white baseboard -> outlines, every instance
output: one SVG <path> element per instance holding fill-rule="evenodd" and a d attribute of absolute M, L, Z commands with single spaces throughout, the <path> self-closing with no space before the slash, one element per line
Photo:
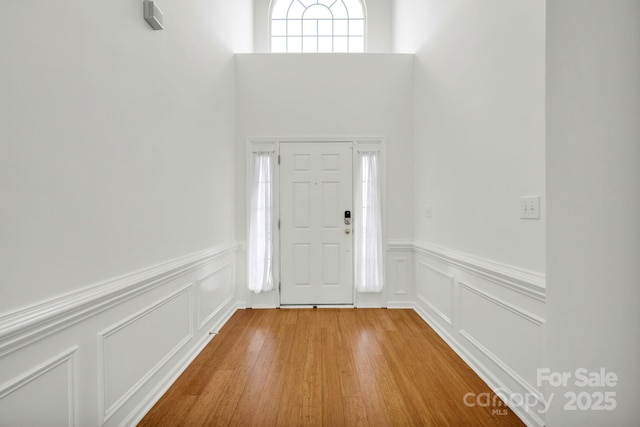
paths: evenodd
<path fill-rule="evenodd" d="M 389 309 L 415 309 L 415 303 L 412 301 L 396 301 L 394 302 L 388 302 L 386 308 Z"/>

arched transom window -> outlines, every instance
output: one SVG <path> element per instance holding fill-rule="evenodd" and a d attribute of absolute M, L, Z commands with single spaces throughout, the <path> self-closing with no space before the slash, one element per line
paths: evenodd
<path fill-rule="evenodd" d="M 365 52 L 365 12 L 363 2 L 359 0 L 273 0 L 271 19 L 271 52 Z"/>

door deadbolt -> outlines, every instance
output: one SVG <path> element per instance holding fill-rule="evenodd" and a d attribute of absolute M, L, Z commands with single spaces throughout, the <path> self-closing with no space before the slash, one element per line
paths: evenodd
<path fill-rule="evenodd" d="M 344 223 L 347 225 L 351 225 L 351 211 L 348 210 L 344 212 Z"/>

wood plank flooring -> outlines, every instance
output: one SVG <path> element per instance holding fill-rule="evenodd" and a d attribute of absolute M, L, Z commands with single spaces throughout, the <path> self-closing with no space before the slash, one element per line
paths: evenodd
<path fill-rule="evenodd" d="M 490 393 L 490 389 L 413 310 L 357 309 L 275 309 L 271 310 L 238 310 L 141 422 L 139 426 L 482 426 L 520 426 L 525 425 L 505 406 L 469 407 L 463 402 L 466 393 Z"/>

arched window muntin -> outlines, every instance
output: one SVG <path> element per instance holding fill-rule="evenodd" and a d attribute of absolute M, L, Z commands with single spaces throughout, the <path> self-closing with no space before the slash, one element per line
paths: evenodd
<path fill-rule="evenodd" d="M 270 10 L 270 51 L 275 53 L 285 52 L 364 52 L 366 37 L 366 6 L 363 0 L 272 0 Z"/>

